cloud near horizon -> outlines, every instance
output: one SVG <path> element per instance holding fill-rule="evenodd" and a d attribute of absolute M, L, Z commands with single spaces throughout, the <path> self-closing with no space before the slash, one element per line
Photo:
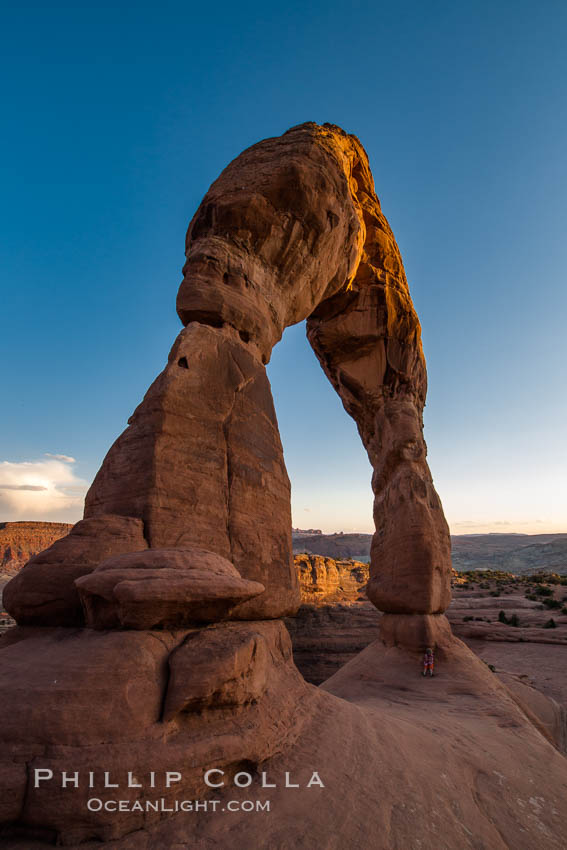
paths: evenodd
<path fill-rule="evenodd" d="M 504 533 L 519 534 L 538 534 L 565 533 L 565 523 L 556 523 L 551 520 L 547 522 L 541 519 L 496 520 L 484 519 L 477 520 L 463 520 L 449 521 L 451 533 L 455 535 L 466 534 Z"/>
<path fill-rule="evenodd" d="M 67 455 L 46 453 L 43 459 L 19 462 L 4 461 L 0 462 L 0 521 L 36 520 L 76 522 L 81 518 L 88 482 L 78 477 L 74 468 L 75 459 Z"/>

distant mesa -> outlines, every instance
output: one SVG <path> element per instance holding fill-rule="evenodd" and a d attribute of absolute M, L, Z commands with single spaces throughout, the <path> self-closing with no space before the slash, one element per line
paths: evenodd
<path fill-rule="evenodd" d="M 370 561 L 372 534 L 358 533 L 310 534 L 296 530 L 292 535 L 293 551 L 294 555 L 305 553 L 337 559 L 351 558 L 366 562 Z"/>
<path fill-rule="evenodd" d="M 462 571 L 484 569 L 502 570 L 516 574 L 524 574 L 538 572 L 554 572 L 567 576 L 567 533 L 533 534 L 489 534 L 451 535 L 453 568 Z M 20 570 L 29 559 L 38 554 L 57 540 L 69 533 L 74 525 L 62 523 L 26 521 L 0 523 L 0 576 L 4 573 L 6 579 Z M 321 529 L 308 529 L 292 528 L 292 546 L 294 555 L 305 553 L 336 559 L 352 559 L 364 562 L 369 562 L 372 534 L 340 531 L 333 534 L 323 534 Z"/>
<path fill-rule="evenodd" d="M 73 525 L 65 523 L 26 521 L 0 522 L 0 574 L 15 574 L 33 556 L 52 545 L 56 540 L 68 534 Z"/>
<path fill-rule="evenodd" d="M 520 575 L 538 572 L 553 572 L 567 576 L 567 533 L 533 535 L 521 534 L 495 534 L 451 535 L 452 564 L 455 569 L 464 571 L 484 569 L 501 570 Z M 357 533 L 322 534 L 316 537 L 300 530 L 294 530 L 292 537 L 294 555 L 305 553 L 337 559 L 351 558 L 361 561 L 369 561 L 373 535 Z"/>

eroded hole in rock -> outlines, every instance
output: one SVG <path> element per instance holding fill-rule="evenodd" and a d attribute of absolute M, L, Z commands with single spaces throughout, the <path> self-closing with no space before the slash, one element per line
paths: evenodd
<path fill-rule="evenodd" d="M 188 364 L 187 358 L 184 356 L 178 360 L 178 366 L 185 369 L 189 369 Z"/>
<path fill-rule="evenodd" d="M 224 324 L 223 319 L 216 314 L 212 312 L 200 310 L 188 310 L 180 312 L 180 317 L 185 325 L 187 325 L 192 322 L 198 322 L 201 324 L 216 328 L 222 328 Z"/>
<path fill-rule="evenodd" d="M 327 218 L 331 229 L 335 228 L 338 224 L 339 222 L 339 218 L 335 213 L 328 209 L 327 214 Z"/>
<path fill-rule="evenodd" d="M 240 783 L 238 787 L 247 787 L 248 783 L 247 777 L 254 779 L 258 777 L 258 763 L 248 759 L 244 759 L 233 766 L 232 771 L 234 776 L 240 776 L 239 781 Z"/>

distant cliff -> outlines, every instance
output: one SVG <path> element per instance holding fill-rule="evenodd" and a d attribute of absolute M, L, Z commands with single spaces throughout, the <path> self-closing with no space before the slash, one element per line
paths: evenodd
<path fill-rule="evenodd" d="M 285 620 L 293 645 L 294 660 L 298 668 L 307 680 L 316 684 L 323 682 L 370 643 L 378 638 L 378 631 L 380 614 L 366 598 L 365 588 L 369 575 L 369 564 L 351 560 L 338 560 L 317 555 L 300 554 L 293 557 L 301 589 L 302 604 L 296 615 Z"/>
<path fill-rule="evenodd" d="M 359 561 L 369 561 L 372 534 L 356 533 L 338 533 L 330 535 L 317 533 L 310 530 L 308 533 L 294 530 L 292 536 L 294 554 L 306 553 L 320 555 L 328 558 L 339 559 L 355 559 Z"/>
<path fill-rule="evenodd" d="M 537 535 L 491 533 L 493 534 L 452 535 L 452 563 L 455 570 L 462 571 L 482 569 L 501 570 L 521 575 L 543 571 L 567 575 L 567 534 L 555 533 Z M 294 529 L 292 534 L 294 554 L 307 553 L 335 559 L 354 559 L 365 562 L 369 561 L 372 535 L 361 533 L 345 533 L 323 534 Z"/>
<path fill-rule="evenodd" d="M 336 560 L 317 555 L 301 554 L 295 556 L 294 560 L 301 590 L 302 602 L 310 604 L 330 604 L 355 602 L 366 599 L 365 589 L 369 576 L 369 569 L 368 564 L 351 560 Z"/>
<path fill-rule="evenodd" d="M 66 535 L 73 526 L 66 523 L 44 522 L 23 521 L 21 522 L 8 522 L 0 523 L 0 573 L 11 574 L 16 572 L 34 555 L 53 544 L 56 540 Z"/>

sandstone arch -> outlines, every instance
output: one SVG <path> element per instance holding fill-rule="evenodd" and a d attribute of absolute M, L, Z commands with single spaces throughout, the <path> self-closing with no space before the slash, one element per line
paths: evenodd
<path fill-rule="evenodd" d="M 109 452 L 86 499 L 85 516 L 67 536 L 30 561 L 5 588 L 4 603 L 19 623 L 0 642 L 3 718 L 0 730 L 0 843 L 5 834 L 14 849 L 97 842 L 96 847 L 157 850 L 169 846 L 233 846 L 235 835 L 255 847 L 302 846 L 318 847 L 341 840 L 354 847 L 404 846 L 421 841 L 433 800 L 448 800 L 429 839 L 437 847 L 440 834 L 449 846 L 514 845 L 555 832 L 562 848 L 567 826 L 558 814 L 566 781 L 564 762 L 524 716 L 489 669 L 451 634 L 443 612 L 449 600 L 449 535 L 427 465 L 422 430 L 426 377 L 419 328 L 396 243 L 376 198 L 366 156 L 358 141 L 335 126 L 307 124 L 248 149 L 212 185 L 189 228 L 187 262 L 177 304 L 184 325 L 164 369 Z M 289 487 L 265 365 L 285 326 L 304 318 L 318 360 L 356 423 L 374 469 L 375 521 L 369 596 L 383 612 L 381 637 L 318 689 L 305 682 L 294 665 L 289 636 L 280 618 L 299 602 L 291 560 Z M 305 794 L 286 798 L 277 789 L 273 818 L 195 818 L 193 814 L 145 807 L 162 796 L 172 802 L 207 796 L 203 773 L 212 766 L 230 778 L 238 771 L 305 769 L 306 757 L 325 767 L 324 804 Z M 440 689 L 423 691 L 416 647 L 437 642 L 443 662 Z M 102 779 L 108 773 L 131 805 L 112 814 L 87 807 L 89 797 L 113 801 L 119 794 Z M 536 778 L 549 804 L 541 822 L 516 802 L 532 794 Z M 62 788 L 61 775 L 71 770 L 95 783 Z M 55 782 L 34 783 L 35 769 L 54 775 Z M 166 778 L 172 768 L 181 776 L 172 790 Z"/>
<path fill-rule="evenodd" d="M 110 450 L 88 494 L 84 519 L 91 522 L 108 515 L 142 520 L 144 540 L 133 548 L 203 547 L 231 561 L 244 579 L 264 584 L 264 593 L 237 606 L 231 617 L 246 619 L 280 617 L 293 612 L 299 602 L 291 555 L 290 489 L 265 365 L 286 327 L 307 318 L 307 336 L 324 370 L 356 424 L 373 468 L 375 532 L 368 597 L 384 612 L 400 615 L 440 615 L 448 605 L 450 594 L 450 547 L 448 530 L 427 464 L 422 419 L 426 390 L 426 373 L 419 322 L 413 307 L 399 250 L 376 195 L 366 153 L 357 139 L 335 126 L 307 123 L 251 147 L 235 159 L 211 186 L 187 229 L 185 274 L 177 298 L 177 311 L 185 326 L 172 348 L 167 365 L 129 421 L 129 425 Z M 8 591 L 9 605 L 18 590 L 18 581 Z M 22 586 L 31 570 L 18 579 Z M 22 617 L 16 600 L 11 607 Z"/>

